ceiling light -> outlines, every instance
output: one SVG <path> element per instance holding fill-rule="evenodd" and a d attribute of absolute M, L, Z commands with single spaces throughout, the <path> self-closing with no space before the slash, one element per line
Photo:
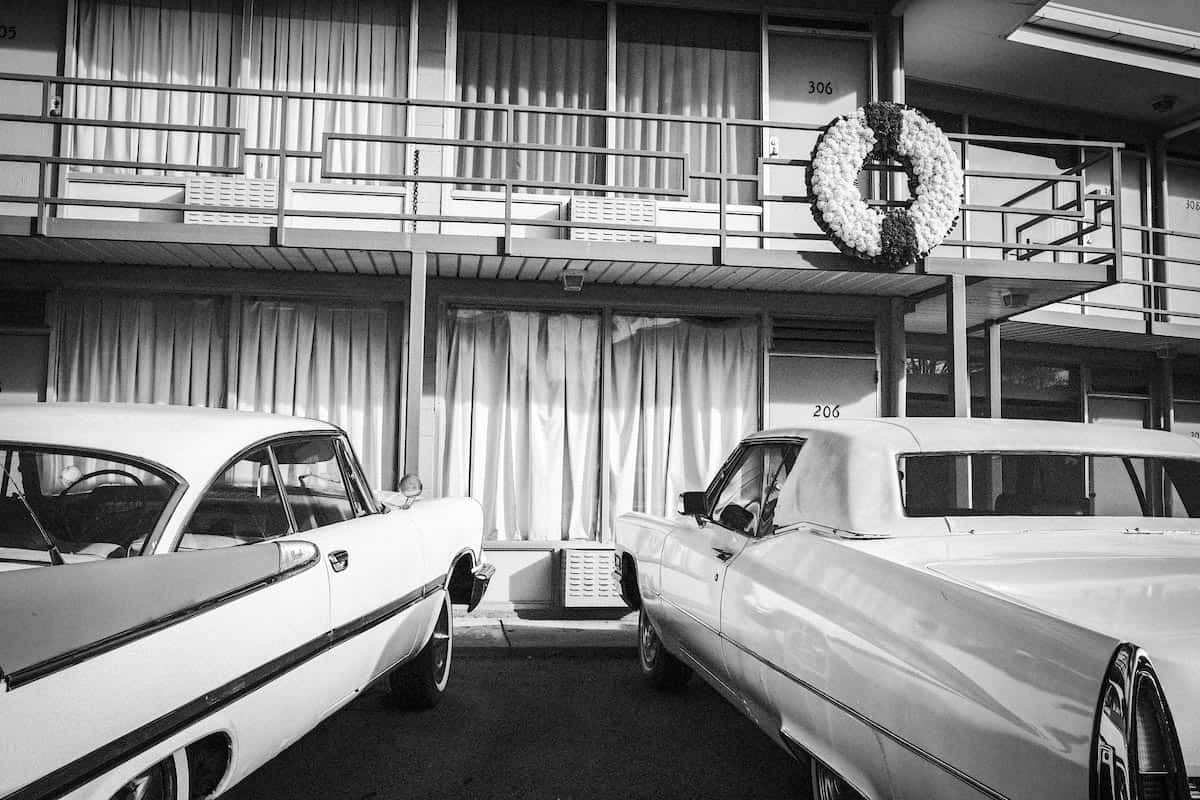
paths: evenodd
<path fill-rule="evenodd" d="M 579 292 L 583 289 L 585 271 L 580 269 L 566 269 L 561 272 L 560 277 L 562 284 L 563 290 L 567 292 Z"/>

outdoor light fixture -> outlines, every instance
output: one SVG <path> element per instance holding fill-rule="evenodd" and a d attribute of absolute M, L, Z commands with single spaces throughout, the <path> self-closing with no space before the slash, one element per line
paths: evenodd
<path fill-rule="evenodd" d="M 1025 290 L 1006 290 L 1001 295 L 1002 304 L 1007 308 L 1020 308 L 1029 305 L 1029 293 Z"/>
<path fill-rule="evenodd" d="M 585 274 L 585 270 L 576 270 L 568 269 L 562 271 L 560 275 L 563 290 L 567 292 L 580 292 L 583 287 Z"/>

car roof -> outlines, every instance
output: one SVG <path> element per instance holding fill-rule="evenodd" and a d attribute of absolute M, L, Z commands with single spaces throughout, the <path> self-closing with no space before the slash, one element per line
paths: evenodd
<path fill-rule="evenodd" d="M 35 403 L 31 404 L 0 404 L 0 441 L 43 444 L 47 446 L 83 448 L 127 455 L 159 464 L 177 473 L 190 483 L 205 482 L 236 453 L 264 439 L 287 433 L 334 432 L 340 430 L 329 423 L 287 415 L 168 405 L 120 403 Z"/>
<path fill-rule="evenodd" d="M 1077 452 L 1193 457 L 1200 456 L 1200 441 L 1168 432 L 1112 424 L 1002 419 L 941 417 L 933 418 L 843 419 L 818 422 L 810 426 L 767 430 L 747 437 L 747 441 L 783 437 L 797 438 L 832 437 L 869 443 L 872 447 L 898 453 L 962 451 L 1026 451 Z"/>

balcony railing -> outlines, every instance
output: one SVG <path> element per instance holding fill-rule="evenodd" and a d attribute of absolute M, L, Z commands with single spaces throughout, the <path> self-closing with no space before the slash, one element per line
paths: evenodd
<path fill-rule="evenodd" d="M 0 209 L 33 218 L 42 233 L 56 217 L 153 217 L 166 221 L 229 219 L 234 224 L 270 224 L 281 243 L 295 227 L 394 225 L 399 230 L 546 238 L 604 238 L 708 246 L 835 252 L 813 221 L 802 177 L 821 124 L 412 99 L 0 73 L 0 83 L 39 107 L 0 113 L 0 126 L 23 127 L 32 145 L 21 152 L 1 152 Z M 1121 144 L 1103 141 L 950 134 L 965 166 L 960 222 L 933 257 L 1108 265 L 1146 289 L 1149 300 L 1180 287 L 1161 281 L 1165 271 L 1123 271 L 1123 258 L 1190 268 L 1200 260 L 1166 256 L 1161 239 L 1173 232 L 1142 229 L 1144 244 L 1133 248 L 1113 231 L 1139 230 L 1121 221 Z M 192 97 L 223 112 L 164 122 L 79 116 L 80 98 L 90 92 Z M 532 118 L 590 124 L 604 143 L 616 144 L 654 126 L 660 141 L 680 141 L 682 146 L 569 144 L 522 132 Z M 97 158 L 72 145 L 84 130 L 151 136 L 156 152 L 129 158 Z M 869 203 L 879 206 L 903 205 L 907 196 L 897 165 L 871 165 L 861 181 Z M 393 122 L 372 128 L 312 130 L 316 108 L 386 109 Z M 585 182 L 531 173 L 522 159 L 553 156 L 572 164 L 586 159 L 597 165 Z M 240 202 L 238 193 L 200 200 L 179 194 L 189 178 L 204 178 L 257 188 L 253 203 Z M 572 199 L 601 198 L 611 207 L 638 200 L 650 213 L 630 220 L 607 214 L 590 219 L 568 211 Z M 173 135 L 206 139 L 214 163 L 182 163 L 166 157 L 165 145 Z M 387 168 L 357 168 L 340 164 L 337 152 L 391 151 Z M 456 135 L 464 114 L 491 116 L 495 134 L 463 141 Z M 113 186 L 147 183 L 150 172 L 177 188 L 174 195 L 107 191 Z M 316 189 L 343 190 L 369 198 L 358 205 L 312 201 Z M 628 180 L 630 161 L 652 161 L 669 180 Z M 464 151 L 488 152 L 491 166 L 484 173 L 458 167 Z M 774 155 L 768 141 L 781 134 L 802 144 Z M 296 120 L 305 126 L 307 145 L 296 145 Z M 298 170 L 316 176 L 307 182 L 290 179 Z M 700 202 L 701 187 L 720 201 Z M 11 175 L 28 170 L 24 187 Z M 702 157 L 694 141 L 707 140 Z M 62 96 L 62 115 L 52 102 Z"/>

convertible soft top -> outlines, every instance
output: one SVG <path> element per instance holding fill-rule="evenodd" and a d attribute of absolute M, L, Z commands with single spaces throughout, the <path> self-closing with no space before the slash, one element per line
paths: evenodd
<path fill-rule="evenodd" d="M 128 455 L 167 467 L 192 484 L 203 484 L 236 453 L 265 438 L 292 432 L 330 432 L 338 429 L 325 422 L 283 415 L 166 405 L 108 403 L 39 403 L 0 405 L 0 442 L 30 443 L 56 447 L 90 449 Z"/>

